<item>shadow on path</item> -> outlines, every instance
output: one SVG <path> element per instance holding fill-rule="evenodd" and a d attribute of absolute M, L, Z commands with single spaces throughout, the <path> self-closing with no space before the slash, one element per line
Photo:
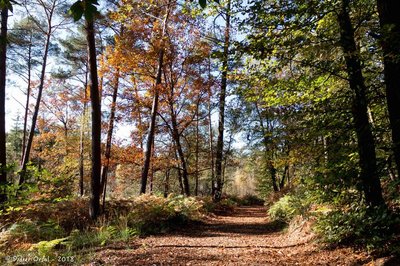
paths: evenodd
<path fill-rule="evenodd" d="M 218 218 L 210 221 L 197 223 L 188 226 L 171 232 L 172 234 L 196 238 L 199 237 L 211 237 L 225 235 L 265 235 L 280 232 L 288 225 L 286 223 L 277 221 L 270 222 L 266 218 L 266 212 L 264 208 L 258 206 L 256 207 L 237 207 L 234 212 L 230 214 L 225 214 L 224 216 L 218 215 Z"/>

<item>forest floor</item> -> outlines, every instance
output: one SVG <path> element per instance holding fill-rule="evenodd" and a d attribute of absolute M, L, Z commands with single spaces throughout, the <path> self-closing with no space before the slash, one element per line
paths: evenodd
<path fill-rule="evenodd" d="M 261 206 L 252 206 L 248 207 L 238 207 L 230 214 L 210 216 L 204 222 L 189 225 L 175 231 L 159 235 L 136 239 L 127 244 L 110 246 L 96 252 L 90 265 L 384 265 L 378 260 L 374 261 L 367 253 L 347 248 L 324 249 L 321 244 L 315 241 L 308 224 L 303 222 L 294 227 L 285 228 L 284 224 L 270 222 L 266 216 L 266 208 Z"/>

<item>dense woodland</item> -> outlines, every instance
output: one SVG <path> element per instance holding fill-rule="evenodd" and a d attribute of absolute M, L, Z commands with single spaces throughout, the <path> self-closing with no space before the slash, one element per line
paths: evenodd
<path fill-rule="evenodd" d="M 396 0 L 250 0 L 188 1 L 174 0 L 122 1 L 114 0 L 0 0 L 1 15 L 0 70 L 0 198 L 1 230 L 12 235 L 1 246 L 5 256 L 25 237 L 40 252 L 70 252 L 93 245 L 103 245 L 119 231 L 117 241 L 159 230 L 161 216 L 167 228 L 179 217 L 189 221 L 200 212 L 265 201 L 270 219 L 289 224 L 296 217 L 313 221 L 313 228 L 327 244 L 349 244 L 382 254 L 398 254 L 400 191 L 400 8 Z M 78 242 L 76 231 L 96 235 L 98 243 Z M 114 224 L 123 214 L 127 221 L 123 230 Z M 104 231 L 96 231 L 93 226 L 100 221 L 109 225 Z M 39 233 L 43 228 L 53 228 L 49 234 Z"/>

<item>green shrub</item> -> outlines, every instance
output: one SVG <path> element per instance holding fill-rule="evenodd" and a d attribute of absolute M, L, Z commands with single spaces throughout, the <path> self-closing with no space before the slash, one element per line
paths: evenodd
<path fill-rule="evenodd" d="M 187 197 L 180 195 L 176 196 L 171 194 L 167 198 L 151 195 L 143 195 L 137 198 L 131 211 L 128 215 L 128 226 L 136 230 L 140 234 L 151 234 L 166 231 L 170 229 L 181 225 L 191 220 L 195 220 L 199 219 L 201 215 L 202 203 L 193 198 Z"/>
<path fill-rule="evenodd" d="M 298 210 L 295 207 L 293 203 L 294 201 L 294 197 L 290 195 L 285 195 L 285 196 L 281 198 L 269 208 L 268 213 L 271 219 L 277 221 L 289 222 L 295 215 L 299 214 Z"/>
<path fill-rule="evenodd" d="M 354 243 L 365 247 L 370 250 L 377 249 L 384 249 L 394 235 L 394 228 L 400 223 L 400 219 L 385 208 L 369 208 L 358 204 L 352 204 L 344 208 L 337 209 L 333 211 L 319 216 L 315 228 L 317 232 L 321 235 L 324 241 L 330 244 L 345 244 Z"/>
<path fill-rule="evenodd" d="M 36 222 L 28 219 L 17 223 L 13 224 L 9 230 L 11 235 L 16 238 L 23 238 L 26 240 L 34 241 L 49 240 L 60 238 L 65 236 L 65 231 L 58 224 L 51 220 L 49 220 L 46 222 Z"/>
<path fill-rule="evenodd" d="M 60 239 L 55 239 L 48 241 L 41 241 L 33 245 L 32 246 L 30 249 L 32 251 L 37 251 L 39 256 L 45 256 L 45 257 L 49 256 L 53 256 L 53 253 L 55 249 L 65 242 L 68 238 L 58 238 Z"/>

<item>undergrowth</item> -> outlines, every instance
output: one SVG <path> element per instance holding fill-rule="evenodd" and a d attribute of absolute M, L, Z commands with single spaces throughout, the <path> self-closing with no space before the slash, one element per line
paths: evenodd
<path fill-rule="evenodd" d="M 364 249 L 371 253 L 381 254 L 394 253 L 398 252 L 394 244 L 399 232 L 400 217 L 396 212 L 384 206 L 374 208 L 366 206 L 364 202 L 360 196 L 360 192 L 354 189 L 350 189 L 340 192 L 335 192 L 330 195 L 323 191 L 316 189 L 311 189 L 304 186 L 298 186 L 297 188 L 284 195 L 271 205 L 268 211 L 268 215 L 272 220 L 284 222 L 288 224 L 296 218 L 300 216 L 304 219 L 310 219 L 314 221 L 313 230 L 319 236 L 319 240 L 331 247 L 340 245 L 351 246 Z"/>
<path fill-rule="evenodd" d="M 5 265 L 18 264 L 18 258 L 25 258 L 24 264 L 42 262 L 46 265 L 58 265 L 60 257 L 67 260 L 62 263 L 70 263 L 79 264 L 81 260 L 88 257 L 82 255 L 82 249 L 89 253 L 93 248 L 105 246 L 112 243 L 128 243 L 133 237 L 166 232 L 192 221 L 201 219 L 204 211 L 203 202 L 190 197 L 186 197 L 179 195 L 171 195 L 166 198 L 150 195 L 143 195 L 134 199 L 110 202 L 106 212 L 95 223 L 91 222 L 87 215 L 86 200 L 79 199 L 54 203 L 38 203 L 8 210 L 0 216 L 3 226 L 0 238 L 0 261 Z M 47 261 L 32 261 L 39 258 Z"/>

